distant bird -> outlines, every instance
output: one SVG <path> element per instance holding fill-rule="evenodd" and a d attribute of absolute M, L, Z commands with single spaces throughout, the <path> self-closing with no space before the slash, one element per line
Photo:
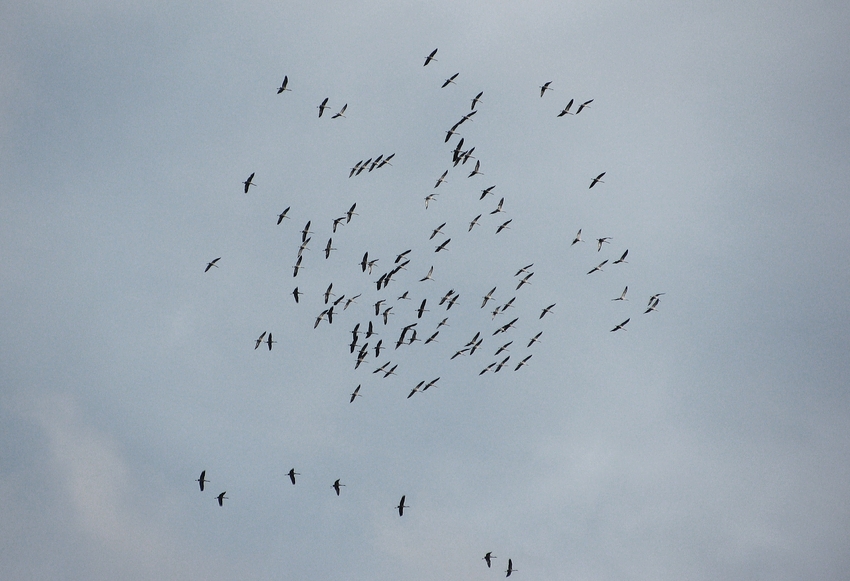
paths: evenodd
<path fill-rule="evenodd" d="M 464 142 L 464 138 L 461 138 L 453 151 L 452 156 L 452 160 L 454 163 L 456 165 L 460 158 L 461 152 L 462 147 Z"/>
<path fill-rule="evenodd" d="M 609 260 L 605 260 L 598 265 L 592 269 L 587 273 L 588 275 L 593 273 L 594 272 L 598 271 L 602 271 L 602 266 L 604 266 L 608 261 Z"/>
<path fill-rule="evenodd" d="M 540 337 L 543 333 L 542 331 L 538 332 L 535 336 L 531 338 L 526 348 L 530 348 L 534 343 L 538 342 Z"/>
<path fill-rule="evenodd" d="M 350 222 L 353 216 L 358 215 L 354 210 L 355 210 L 357 204 L 355 202 L 349 209 L 346 213 L 346 223 Z"/>
<path fill-rule="evenodd" d="M 495 373 L 499 372 L 506 364 L 507 362 L 510 358 L 510 356 L 508 356 L 498 364 L 494 372 Z"/>
<path fill-rule="evenodd" d="M 472 117 L 477 113 L 477 109 L 476 111 L 472 111 L 462 117 L 458 124 L 460 124 L 468 120 L 471 120 L 471 116 Z"/>
<path fill-rule="evenodd" d="M 627 257 L 629 250 L 628 252 L 628 248 L 621 256 L 619 259 L 615 260 L 612 264 L 626 263 L 628 262 L 624 259 Z"/>
<path fill-rule="evenodd" d="M 501 198 L 497 205 L 496 209 L 490 212 L 491 216 L 493 214 L 502 213 L 503 211 L 502 209 L 504 201 L 504 197 L 502 198 Z"/>
<path fill-rule="evenodd" d="M 506 577 L 508 577 L 514 572 L 519 570 L 514 569 L 512 563 L 512 561 L 509 557 L 508 563 L 508 567 L 506 571 Z"/>
<path fill-rule="evenodd" d="M 379 169 L 385 165 L 388 165 L 393 166 L 390 162 L 390 160 L 395 156 L 395 152 L 386 157 L 378 166 Z"/>
<path fill-rule="evenodd" d="M 255 350 L 262 344 L 267 332 L 265 331 L 264 331 L 255 342 Z"/>
<path fill-rule="evenodd" d="M 319 118 L 321 118 L 325 110 L 329 108 L 327 105 L 329 98 L 326 97 L 318 107 L 319 111 L 319 115 L 318 113 Z"/>
<path fill-rule="evenodd" d="M 299 270 L 304 267 L 301 267 L 302 256 L 299 256 L 293 268 L 294 269 L 293 276 L 293 277 L 297 277 Z M 297 292 L 296 294 L 296 303 L 297 301 Z"/>
<path fill-rule="evenodd" d="M 434 193 L 425 197 L 425 206 L 426 210 L 428 209 L 429 205 L 430 202 L 434 201 L 439 194 L 435 193 Z"/>
<path fill-rule="evenodd" d="M 479 372 L 479 376 L 492 370 L 497 364 L 497 362 L 492 362 Z"/>
<path fill-rule="evenodd" d="M 345 216 L 344 216 L 333 219 L 332 225 L 332 229 L 333 233 L 336 233 L 338 226 L 344 224 Z"/>
<path fill-rule="evenodd" d="M 530 268 L 533 267 L 533 263 L 520 268 L 517 272 L 516 272 L 514 276 L 518 276 L 523 273 L 528 273 Z"/>
<path fill-rule="evenodd" d="M 481 218 L 481 214 L 480 214 L 474 218 L 470 223 L 468 228 L 468 232 L 472 230 L 474 226 L 478 224 L 478 220 Z"/>
<path fill-rule="evenodd" d="M 628 286 L 626 286 L 619 297 L 610 300 L 615 301 L 627 301 L 626 295 L 628 290 Z"/>
<path fill-rule="evenodd" d="M 400 518 L 403 514 L 404 508 L 408 508 L 410 507 L 404 504 L 406 495 L 403 495 L 400 500 L 400 504 L 396 507 L 394 507 L 398 509 Z"/>
<path fill-rule="evenodd" d="M 332 247 L 332 238 L 329 238 L 329 239 L 325 248 L 325 258 L 328 259 L 332 250 L 337 250 L 336 248 Z"/>
<path fill-rule="evenodd" d="M 311 220 L 308 220 L 308 221 L 305 226 L 301 233 L 302 235 L 302 243 L 306 243 L 308 234 L 314 233 L 309 229 L 311 225 Z"/>
<path fill-rule="evenodd" d="M 601 251 L 602 246 L 607 243 L 610 244 L 611 237 L 604 237 L 602 238 L 598 238 L 597 241 L 598 245 L 597 250 L 598 252 Z"/>
<path fill-rule="evenodd" d="M 483 558 L 485 561 L 489 569 L 491 566 L 491 560 L 496 558 L 496 556 L 492 555 L 492 552 L 487 552 Z"/>
<path fill-rule="evenodd" d="M 442 229 L 446 224 L 446 222 L 444 222 L 435 229 L 433 230 L 431 236 L 430 234 L 429 240 L 433 239 L 437 234 L 441 234 L 442 233 Z"/>
<path fill-rule="evenodd" d="M 290 208 L 291 207 L 287 207 L 282 213 L 278 215 L 278 219 L 277 224 L 278 226 L 283 220 L 284 219 L 288 219 L 287 213 L 289 212 Z"/>
<path fill-rule="evenodd" d="M 483 200 L 486 195 L 488 195 L 492 194 L 492 190 L 497 186 L 494 185 L 482 190 L 481 193 L 479 200 Z"/>
<path fill-rule="evenodd" d="M 376 358 L 380 357 L 380 353 L 382 346 L 382 340 L 383 339 L 379 340 L 375 346 L 375 356 Z"/>
<path fill-rule="evenodd" d="M 583 242 L 582 238 L 581 240 L 581 235 L 582 231 L 580 228 L 571 244 L 571 246 L 579 242 Z"/>
<path fill-rule="evenodd" d="M 471 101 L 471 110 L 474 110 L 477 104 L 481 102 L 481 98 L 483 94 L 483 91 L 477 94 Z"/>
<path fill-rule="evenodd" d="M 428 344 L 432 342 L 437 342 L 435 338 L 439 335 L 439 331 L 436 331 L 426 340 L 424 344 Z"/>
<path fill-rule="evenodd" d="M 447 169 L 437 181 L 434 187 L 435 188 L 437 188 L 440 184 L 445 183 L 445 179 L 448 173 Z"/>
<path fill-rule="evenodd" d="M 254 185 L 253 180 L 255 173 L 252 173 L 248 178 L 246 181 L 242 182 L 244 186 L 244 193 L 247 194 L 250 186 Z"/>
<path fill-rule="evenodd" d="M 285 76 L 280 87 L 278 88 L 277 93 L 277 94 L 281 94 L 285 91 L 290 91 L 292 90 L 287 88 L 288 82 L 288 76 Z"/>
<path fill-rule="evenodd" d="M 515 368 L 515 371 L 517 371 L 522 367 L 527 364 L 527 362 L 531 359 L 533 355 L 530 354 L 522 360 L 520 362 Z"/>
<path fill-rule="evenodd" d="M 351 304 L 355 304 L 356 303 L 356 299 L 360 297 L 361 295 L 362 294 L 358 294 L 353 297 L 348 298 L 343 308 L 343 310 L 347 310 L 347 309 Z M 370 331 L 371 329 L 371 321 L 370 323 Z M 368 339 L 368 334 L 367 337 Z"/>
<path fill-rule="evenodd" d="M 610 332 L 614 332 L 620 330 L 624 330 L 625 332 L 625 326 L 630 320 L 630 318 L 627 318 L 626 320 L 619 324 L 614 327 Z"/>
<path fill-rule="evenodd" d="M 415 393 L 419 392 L 420 388 L 425 382 L 424 380 L 418 383 L 411 391 L 407 397 L 407 399 L 410 399 Z"/>
<path fill-rule="evenodd" d="M 323 296 L 324 296 L 324 304 L 328 304 L 328 303 L 330 296 L 336 296 L 332 291 L 333 283 L 330 283 Z"/>
<path fill-rule="evenodd" d="M 567 105 L 557 116 L 557 117 L 561 117 L 568 114 L 572 115 L 569 110 L 571 107 L 575 99 L 571 99 Z"/>
<path fill-rule="evenodd" d="M 551 83 L 551 81 L 549 81 L 540 86 L 540 97 L 542 98 L 547 90 L 554 90 L 549 87 Z"/>
<path fill-rule="evenodd" d="M 433 272 L 434 268 L 435 267 L 431 266 L 426 276 L 421 279 L 420 278 L 420 282 L 423 282 L 427 280 L 434 280 L 432 277 Z"/>
<path fill-rule="evenodd" d="M 488 301 L 492 300 L 492 296 L 495 291 L 497 287 L 492 287 L 494 288 L 483 297 L 483 301 L 480 308 L 484 308 Z"/>
<path fill-rule="evenodd" d="M 436 59 L 433 57 L 437 54 L 438 49 L 435 48 L 426 58 L 425 56 L 425 62 L 423 66 L 427 66 L 431 61 L 435 61 L 436 63 Z"/>
<path fill-rule="evenodd" d="M 423 299 L 422 302 L 417 310 L 417 318 L 421 318 L 424 313 L 424 312 L 428 312 L 425 308 L 426 303 L 427 299 Z"/>
<path fill-rule="evenodd" d="M 295 476 L 300 475 L 300 473 L 295 472 L 295 468 L 292 468 L 288 473 L 288 475 L 291 481 L 292 485 L 296 485 L 296 480 Z"/>
<path fill-rule="evenodd" d="M 350 178 L 356 174 L 360 168 L 363 163 L 363 160 L 360 161 L 356 163 L 354 167 L 352 167 L 350 171 L 349 178 Z"/>
<path fill-rule="evenodd" d="M 452 306 L 456 303 L 459 297 L 459 294 L 455 294 L 448 302 L 446 310 L 450 310 Z"/>
<path fill-rule="evenodd" d="M 551 312 L 556 303 L 554 303 L 544 308 L 541 313 L 539 317 L 539 319 L 541 319 L 547 314 Z"/>
<path fill-rule="evenodd" d="M 210 268 L 214 267 L 218 268 L 217 264 L 216 263 L 222 258 L 220 257 L 219 257 L 209 262 L 205 269 L 205 273 L 210 270 Z"/>
<path fill-rule="evenodd" d="M 267 343 L 269 351 L 273 350 L 272 349 L 273 344 L 278 343 L 275 341 L 273 341 L 271 332 L 268 333 L 266 344 Z"/>
<path fill-rule="evenodd" d="M 483 173 L 479 171 L 480 169 L 480 160 L 477 160 L 476 163 L 475 167 L 472 172 L 468 175 L 468 179 L 474 176 L 475 175 L 484 175 Z"/>
<path fill-rule="evenodd" d="M 441 88 L 445 88 L 446 87 L 450 84 L 455 84 L 454 79 L 456 79 L 459 74 L 460 73 L 456 73 L 447 79 L 445 81 L 441 87 Z"/>
<path fill-rule="evenodd" d="M 510 229 L 509 225 L 512 221 L 512 219 L 509 219 L 498 227 L 496 231 L 496 234 L 500 233 L 503 229 Z"/>
<path fill-rule="evenodd" d="M 443 326 L 449 326 L 447 322 L 448 318 L 446 317 L 438 324 L 437 329 L 438 329 Z"/>
<path fill-rule="evenodd" d="M 532 284 L 528 281 L 534 273 L 532 272 L 528 274 L 522 279 L 520 281 L 516 288 L 517 291 L 520 288 L 525 284 Z"/>
<path fill-rule="evenodd" d="M 577 116 L 582 110 L 586 108 L 590 108 L 589 104 L 593 102 L 593 98 L 581 104 L 576 112 Z"/>
<path fill-rule="evenodd" d="M 314 328 L 315 330 L 328 313 L 328 310 L 323 310 L 317 317 L 314 324 Z"/>
<path fill-rule="evenodd" d="M 497 356 L 508 349 L 508 347 L 514 342 L 512 341 L 509 342 L 503 345 L 495 352 L 494 356 Z"/>
<path fill-rule="evenodd" d="M 340 479 L 336 479 L 332 486 L 332 487 L 335 491 L 337 496 L 341 495 L 340 494 L 340 487 L 344 487 L 345 485 L 340 483 Z"/>
<path fill-rule="evenodd" d="M 436 247 L 435 252 L 439 252 L 443 250 L 447 250 L 447 246 L 450 242 L 452 238 L 448 238 L 438 246 Z"/>
<path fill-rule="evenodd" d="M 347 102 L 341 109 L 339 112 L 332 116 L 332 119 L 343 117 L 344 119 L 345 115 L 344 114 L 347 108 Z"/>
<path fill-rule="evenodd" d="M 593 187 L 598 183 L 604 183 L 601 178 L 608 172 L 601 172 L 597 177 L 593 179 L 589 187 L 589 189 Z"/>
<path fill-rule="evenodd" d="M 228 499 L 229 498 L 225 496 L 226 492 L 227 491 L 225 491 L 221 493 L 216 497 L 218 502 L 219 506 L 223 506 L 223 500 Z"/>
<path fill-rule="evenodd" d="M 354 403 L 353 402 L 358 396 L 363 397 L 359 395 L 359 391 L 362 385 L 358 385 L 353 392 L 350 397 L 350 403 Z"/>
<path fill-rule="evenodd" d="M 204 490 L 204 484 L 211 481 L 209 481 L 205 479 L 205 470 L 203 470 L 200 475 L 199 479 L 195 479 L 199 483 L 200 491 L 203 492 Z"/>

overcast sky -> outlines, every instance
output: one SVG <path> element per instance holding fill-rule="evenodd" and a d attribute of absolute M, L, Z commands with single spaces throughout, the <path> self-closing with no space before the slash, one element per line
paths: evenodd
<path fill-rule="evenodd" d="M 666 2 L 324 2 L 126 2 L 41 0 L 0 5 L 0 576 L 4 579 L 497 579 L 511 558 L 518 580 L 847 579 L 850 526 L 850 302 L 850 191 L 850 7 L 844 2 L 712 2 L 700 7 Z M 394 153 L 391 164 L 348 178 L 356 162 Z M 408 248 L 410 262 L 380 291 L 375 283 Z M 335 316 L 313 328 L 331 282 Z M 451 155 L 461 137 L 474 158 L 453 168 Z M 297 278 L 292 272 L 307 221 L 312 231 Z M 419 341 L 393 349 L 403 327 L 413 323 Z M 483 90 L 477 113 L 443 141 Z M 391 309 L 386 326 L 373 310 L 380 298 Z M 273 349 L 253 347 L 262 332 L 273 333 Z M 358 266 L 365 252 L 378 261 L 370 275 Z M 450 311 L 438 302 L 451 289 L 459 295 Z M 479 332 L 482 345 L 451 359 Z M 440 377 L 435 386 L 407 397 L 418 383 Z M 331 227 L 356 202 L 350 222 Z M 356 370 L 357 352 L 368 342 L 367 357 Z M 372 373 L 389 360 L 395 375 Z M 196 480 L 203 469 L 209 482 L 201 493 Z M 364 338 L 370 320 L 379 335 Z"/>

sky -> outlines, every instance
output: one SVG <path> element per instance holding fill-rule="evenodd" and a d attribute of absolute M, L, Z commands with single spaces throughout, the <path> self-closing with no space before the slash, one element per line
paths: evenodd
<path fill-rule="evenodd" d="M 510 557 L 517 579 L 845 579 L 850 568 L 850 397 L 848 393 L 850 208 L 849 7 L 841 2 L 716 2 L 693 6 L 664 2 L 239 2 L 41 1 L 0 5 L 0 576 L 4 579 L 491 579 L 504 577 Z M 391 164 L 348 177 L 358 162 L 392 154 Z M 409 262 L 379 291 L 375 283 L 407 249 Z M 418 341 L 394 348 L 402 328 L 415 322 Z M 335 315 L 315 325 L 331 283 Z M 477 112 L 444 139 L 483 90 Z M 293 272 L 307 221 L 309 238 L 297 277 Z M 471 159 L 452 166 L 460 137 Z M 370 274 L 358 266 L 366 252 L 376 263 Z M 451 289 L 457 296 L 451 310 L 438 303 Z M 451 358 L 479 334 L 480 346 Z M 253 348 L 264 331 L 277 343 Z M 356 203 L 350 221 L 331 226 Z M 426 392 L 412 389 L 439 377 Z"/>

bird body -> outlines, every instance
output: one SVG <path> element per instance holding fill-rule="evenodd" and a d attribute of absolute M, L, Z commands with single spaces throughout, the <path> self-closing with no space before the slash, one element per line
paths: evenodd
<path fill-rule="evenodd" d="M 200 475 L 198 479 L 195 480 L 199 483 L 200 491 L 203 492 L 205 483 L 210 481 L 206 480 L 205 477 L 205 470 L 203 470 Z"/>
<path fill-rule="evenodd" d="M 290 91 L 292 90 L 287 88 L 288 82 L 288 76 L 285 76 L 280 87 L 278 88 L 277 93 L 277 94 L 281 94 L 285 91 Z"/>
<path fill-rule="evenodd" d="M 216 263 L 222 258 L 220 257 L 219 257 L 209 262 L 204 271 L 205 273 L 211 269 L 213 267 L 219 268 L 218 267 Z"/>
<path fill-rule="evenodd" d="M 436 63 L 436 59 L 434 57 L 439 49 L 435 48 L 429 55 L 425 57 L 425 62 L 423 66 L 427 66 L 430 62 L 435 61 Z"/>
<path fill-rule="evenodd" d="M 399 505 L 394 508 L 398 509 L 398 510 L 400 518 L 403 514 L 404 508 L 408 508 L 410 507 L 404 504 L 406 495 L 403 495 L 400 500 L 400 501 Z"/>

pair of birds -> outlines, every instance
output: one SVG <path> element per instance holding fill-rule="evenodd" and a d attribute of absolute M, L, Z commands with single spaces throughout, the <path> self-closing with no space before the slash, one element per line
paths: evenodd
<path fill-rule="evenodd" d="M 205 483 L 211 482 L 205 479 L 205 470 L 203 470 L 199 477 L 200 478 L 195 480 L 199 483 L 200 491 L 203 492 L 205 487 Z M 223 500 L 228 499 L 225 495 L 226 495 L 226 490 L 218 495 L 217 494 L 216 498 L 218 502 L 219 506 L 223 506 Z"/>
<path fill-rule="evenodd" d="M 490 569 L 492 560 L 496 558 L 496 556 L 492 555 L 492 552 L 487 552 L 483 558 L 487 565 Z M 512 559 L 508 558 L 508 566 L 506 570 L 506 577 L 508 577 L 514 572 L 519 571 L 513 568 Z"/>

